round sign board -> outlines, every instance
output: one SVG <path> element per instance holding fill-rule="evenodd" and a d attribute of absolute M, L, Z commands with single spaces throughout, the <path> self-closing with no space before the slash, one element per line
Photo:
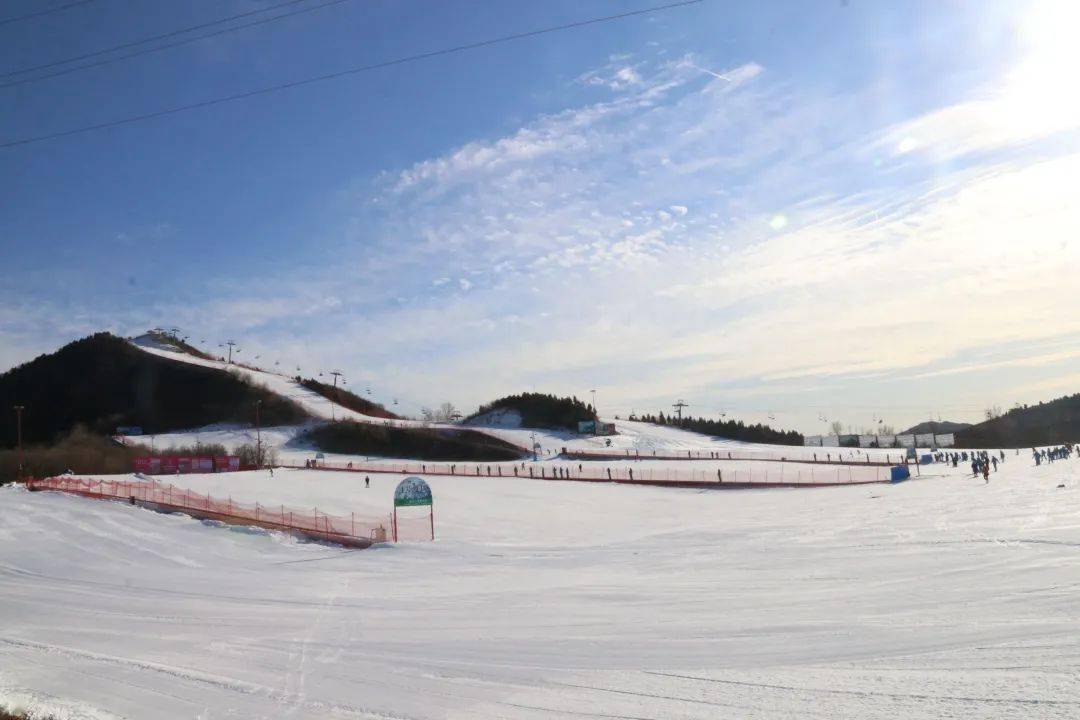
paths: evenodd
<path fill-rule="evenodd" d="M 429 486 L 421 477 L 411 476 L 401 481 L 396 488 L 394 496 L 394 507 L 417 506 L 432 506 L 432 494 Z"/>

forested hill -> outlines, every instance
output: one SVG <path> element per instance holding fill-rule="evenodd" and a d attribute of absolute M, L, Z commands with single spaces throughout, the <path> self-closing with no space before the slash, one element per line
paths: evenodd
<path fill-rule="evenodd" d="M 161 432 L 223 422 L 253 423 L 255 401 L 260 401 L 261 422 L 265 425 L 297 423 L 307 418 L 303 410 L 292 402 L 244 380 L 239 374 L 176 361 L 141 351 L 123 339 L 107 333 L 99 333 L 74 342 L 53 353 L 39 357 L 0 375 L 0 447 L 14 447 L 16 440 L 14 405 L 24 406 L 22 427 L 24 443 L 51 443 L 81 424 L 94 433 L 112 434 L 118 426 L 140 426 L 147 432 Z"/>
<path fill-rule="evenodd" d="M 785 431 L 774 429 L 767 425 L 759 424 L 748 425 L 739 420 L 721 420 L 687 417 L 680 421 L 673 417 L 666 417 L 662 412 L 657 415 L 633 416 L 629 419 L 661 425 L 666 425 L 715 437 L 751 442 L 785 445 L 803 445 L 803 435 L 795 431 Z"/>
<path fill-rule="evenodd" d="M 339 405 L 348 409 L 373 417 L 392 419 L 396 419 L 400 417 L 386 409 L 383 405 L 365 399 L 346 389 L 338 387 L 310 378 L 301 378 L 297 376 L 296 380 L 303 387 L 313 391 Z"/>
<path fill-rule="evenodd" d="M 1033 405 L 1016 407 L 997 417 L 958 431 L 955 436 L 957 446 L 969 448 L 1013 448 L 1063 444 L 1080 442 L 1080 393 Z"/>
<path fill-rule="evenodd" d="M 899 433 L 903 435 L 910 434 L 943 434 L 954 433 L 972 426 L 970 423 L 965 423 L 946 421 L 925 421 Z"/>
<path fill-rule="evenodd" d="M 521 416 L 521 425 L 526 427 L 576 430 L 578 421 L 596 420 L 597 416 L 592 406 L 574 397 L 559 397 L 552 394 L 530 393 L 506 396 L 480 406 L 477 411 L 465 419 L 466 423 L 476 420 L 487 414 L 497 410 L 506 410 L 515 411 Z"/>

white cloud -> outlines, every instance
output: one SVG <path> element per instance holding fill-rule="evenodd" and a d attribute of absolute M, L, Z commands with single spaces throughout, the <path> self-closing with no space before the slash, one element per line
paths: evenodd
<path fill-rule="evenodd" d="M 879 402 L 894 377 L 942 391 L 986 372 L 1036 371 L 1058 362 L 1075 374 L 1079 341 L 1039 353 L 1047 363 L 1023 363 L 1024 345 L 1080 334 L 1080 322 L 1063 310 L 1072 306 L 1080 249 L 1080 209 L 1072 196 L 1080 176 L 1080 156 L 1057 150 L 1023 151 L 1033 143 L 1071 130 L 1067 116 L 1017 122 L 985 115 L 1015 106 L 1019 84 L 973 94 L 947 106 L 882 127 L 868 124 L 865 97 L 824 94 L 775 80 L 755 63 L 703 73 L 705 63 L 686 57 L 657 66 L 618 58 L 579 82 L 613 83 L 624 68 L 623 86 L 609 99 L 540 117 L 502 138 L 478 139 L 380 179 L 376 214 L 360 208 L 347 236 L 357 247 L 322 278 L 238 289 L 226 300 L 187 311 L 191 324 L 220 313 L 214 328 L 235 322 L 310 363 L 351 361 L 384 386 L 407 384 L 416 403 L 450 399 L 465 405 L 531 385 L 568 393 L 599 385 L 614 409 L 686 393 L 751 414 L 755 401 L 781 410 L 785 393 L 831 392 L 820 402 Z M 1022 382 L 994 384 L 993 392 L 1025 392 L 1043 379 L 1028 377 Z M 294 319 L 334 332 L 298 340 Z M 342 337 L 378 338 L 359 349 L 342 350 Z M 984 358 L 983 349 L 1015 341 L 1001 357 Z M 431 292 L 456 283 L 459 293 Z"/>

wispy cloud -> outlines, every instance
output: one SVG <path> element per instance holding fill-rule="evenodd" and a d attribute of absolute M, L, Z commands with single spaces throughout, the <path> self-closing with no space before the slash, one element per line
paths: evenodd
<path fill-rule="evenodd" d="M 619 56 L 577 78 L 578 89 L 596 94 L 592 102 L 534 119 L 504 137 L 482 138 L 377 178 L 344 232 L 346 247 L 336 265 L 305 277 L 244 284 L 197 308 L 161 307 L 195 325 L 240 328 L 259 344 L 306 365 L 340 364 L 418 404 L 448 397 L 465 405 L 532 386 L 570 393 L 597 386 L 612 410 L 642 409 L 672 396 L 694 393 L 699 411 L 723 407 L 762 420 L 765 409 L 790 410 L 784 421 L 807 427 L 817 420 L 813 402 L 853 406 L 904 397 L 891 378 L 926 384 L 967 382 L 975 368 L 1013 370 L 1076 362 L 1080 341 L 1041 353 L 1046 362 L 1025 359 L 1025 346 L 1055 337 L 1080 338 L 1080 320 L 1070 315 L 1080 254 L 1080 210 L 1073 195 L 1080 176 L 1080 113 L 1045 89 L 1046 65 L 1023 65 L 998 87 L 976 88 L 953 103 L 882 126 L 864 109 L 875 100 L 870 89 L 842 93 L 792 84 L 754 61 L 718 69 L 705 59 L 687 55 L 667 62 Z M 973 353 L 1007 342 L 1009 355 L 973 362 Z M 1031 391 L 1037 379 L 993 387 L 996 393 Z"/>

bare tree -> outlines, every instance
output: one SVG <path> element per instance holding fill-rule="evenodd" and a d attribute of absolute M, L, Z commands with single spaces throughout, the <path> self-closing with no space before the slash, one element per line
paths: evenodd
<path fill-rule="evenodd" d="M 432 414 L 432 420 L 440 422 L 452 422 L 460 418 L 461 414 L 453 404 L 449 402 L 444 402 Z"/>
<path fill-rule="evenodd" d="M 830 425 L 831 434 L 835 435 L 839 435 L 843 434 L 843 430 L 844 428 L 842 422 L 838 421 L 833 421 Z"/>
<path fill-rule="evenodd" d="M 985 409 L 984 413 L 987 421 L 993 420 L 1001 416 L 1002 412 L 1000 406 L 994 405 Z"/>

